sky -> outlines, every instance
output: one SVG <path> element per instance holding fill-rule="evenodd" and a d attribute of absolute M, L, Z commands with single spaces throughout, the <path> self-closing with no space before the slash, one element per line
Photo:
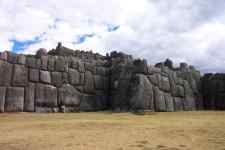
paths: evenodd
<path fill-rule="evenodd" d="M 87 50 L 91 50 L 104 55 L 105 53 L 116 50 L 131 54 L 136 58 L 138 57 L 147 59 L 149 64 L 154 64 L 169 58 L 173 60 L 175 64 L 183 62 L 193 65 L 202 72 L 225 72 L 225 0 L 0 0 L 0 51 L 9 50 L 16 53 L 33 54 L 40 48 L 44 48 L 50 50 L 56 47 L 58 42 L 62 42 L 63 46 L 74 49 Z"/>

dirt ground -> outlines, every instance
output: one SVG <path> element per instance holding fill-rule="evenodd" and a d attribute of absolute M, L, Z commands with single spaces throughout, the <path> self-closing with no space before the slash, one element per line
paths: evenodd
<path fill-rule="evenodd" d="M 96 113 L 82 113 L 50 114 L 23 113 L 11 114 L 0 114 L 0 150 L 225 150 L 225 112 L 186 112 L 164 113 L 150 113 L 146 115 L 137 115 L 130 113 L 128 113 L 94 112 Z"/>

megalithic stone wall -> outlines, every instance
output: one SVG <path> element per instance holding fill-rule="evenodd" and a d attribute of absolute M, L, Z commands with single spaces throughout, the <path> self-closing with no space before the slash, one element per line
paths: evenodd
<path fill-rule="evenodd" d="M 200 92 L 200 82 L 201 74 L 193 68 L 183 63 L 179 68 L 173 68 L 172 62 L 168 61 L 160 63 L 155 66 L 148 65 L 145 60 L 135 60 L 129 55 L 123 53 L 113 52 L 110 55 L 104 56 L 90 52 L 80 51 L 75 51 L 67 48 L 59 44 L 56 48 L 47 53 L 45 49 L 40 49 L 36 55 L 27 55 L 15 54 L 7 51 L 0 53 L 0 112 L 65 112 L 88 111 L 94 111 L 110 109 L 122 111 L 140 110 L 165 111 L 177 111 L 202 109 L 203 104 Z"/>
<path fill-rule="evenodd" d="M 0 54 L 0 112 L 57 112 L 61 111 L 65 112 L 84 111 L 89 111 L 104 110 L 107 106 L 108 84 L 108 68 L 105 67 L 106 61 L 102 58 L 80 58 L 86 55 L 85 53 L 80 56 L 63 56 L 45 55 L 40 57 L 24 55 L 19 55 L 8 52 L 4 52 Z"/>
<path fill-rule="evenodd" d="M 225 110 L 225 74 L 223 73 L 219 73 L 215 74 L 207 74 L 203 76 L 202 81 L 202 93 L 204 101 L 204 107 L 205 109 L 214 110 Z"/>
<path fill-rule="evenodd" d="M 202 105 L 202 101 L 199 84 L 201 76 L 199 71 L 195 70 L 192 66 L 186 66 L 183 62 L 179 68 L 174 68 L 170 65 L 168 66 L 166 62 L 161 63 L 154 66 L 149 66 L 145 60 L 133 60 L 131 56 L 129 56 L 121 53 L 111 59 L 112 64 L 111 69 L 111 100 L 112 108 L 118 110 L 122 111 L 133 110 L 140 110 L 165 111 L 169 112 L 172 111 L 189 111 L 194 110 L 203 109 Z M 125 61 L 120 61 L 125 59 Z"/>

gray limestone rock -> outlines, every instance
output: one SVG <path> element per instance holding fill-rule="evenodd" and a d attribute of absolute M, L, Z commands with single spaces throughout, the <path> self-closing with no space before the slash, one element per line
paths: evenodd
<path fill-rule="evenodd" d="M 164 112 L 168 109 L 166 109 L 166 104 L 163 92 L 158 89 L 160 88 L 157 87 L 152 88 L 154 89 L 154 93 L 155 107 L 156 111 L 159 111 L 162 112 L 160 111 Z"/>
<path fill-rule="evenodd" d="M 29 83 L 27 87 L 25 88 L 25 92 L 24 107 L 24 111 L 27 112 L 34 112 L 35 110 L 35 84 L 33 83 Z"/>
<path fill-rule="evenodd" d="M 46 71 L 40 70 L 40 81 L 44 83 L 49 83 L 50 85 L 51 81 L 51 77 L 50 72 Z"/>
<path fill-rule="evenodd" d="M 99 90 L 103 90 L 104 88 L 104 77 L 98 76 L 100 75 L 95 75 L 94 77 L 95 89 Z"/>
<path fill-rule="evenodd" d="M 38 69 L 34 69 L 30 68 L 29 71 L 29 81 L 35 82 L 39 82 L 39 70 Z"/>
<path fill-rule="evenodd" d="M 78 71 L 74 69 L 69 69 L 68 76 L 69 74 L 69 80 L 70 84 L 74 85 L 78 85 L 80 83 L 79 78 L 80 80 L 80 76 Z"/>
<path fill-rule="evenodd" d="M 0 113 L 3 113 L 4 111 L 5 100 L 6 92 L 6 88 L 4 87 L 0 87 Z"/>
<path fill-rule="evenodd" d="M 161 76 L 160 80 L 159 84 L 160 83 L 159 85 L 160 89 L 166 92 L 170 92 L 170 85 L 169 78 L 165 76 Z"/>
<path fill-rule="evenodd" d="M 54 71 L 55 65 L 55 57 L 53 56 L 48 56 L 48 70 L 50 71 Z"/>
<path fill-rule="evenodd" d="M 174 107 L 175 111 L 183 111 L 184 110 L 183 107 L 183 99 L 179 98 L 180 97 L 175 97 L 174 100 Z"/>
<path fill-rule="evenodd" d="M 153 87 L 151 83 L 149 81 L 147 77 L 147 76 L 141 74 L 137 74 L 132 78 L 132 82 L 130 86 L 131 89 L 130 94 L 131 95 L 130 102 L 130 106 L 132 110 L 137 110 L 142 109 L 146 110 L 150 109 L 150 110 L 154 111 L 154 102 Z"/>
<path fill-rule="evenodd" d="M 166 111 L 169 112 L 173 112 L 174 110 L 174 102 L 172 97 L 171 94 L 165 93 L 164 92 L 164 97 L 166 104 Z"/>
<path fill-rule="evenodd" d="M 50 85 L 40 84 L 38 83 L 36 86 L 36 91 L 35 89 L 36 93 L 36 107 L 52 107 L 50 108 L 56 107 L 58 106 L 57 97 L 57 91 L 56 87 Z"/>
<path fill-rule="evenodd" d="M 58 71 L 67 71 L 68 67 L 68 66 L 64 58 L 65 57 L 58 57 L 55 61 L 55 70 Z"/>
<path fill-rule="evenodd" d="M 79 106 L 81 99 L 81 94 L 72 86 L 68 84 L 64 84 L 60 89 L 59 87 L 59 102 L 60 106 L 77 107 Z"/>
<path fill-rule="evenodd" d="M 13 75 L 12 84 L 14 86 L 26 86 L 28 81 L 28 70 L 24 65 L 20 65 L 14 64 L 14 71 Z"/>
<path fill-rule="evenodd" d="M 39 69 L 46 70 L 47 70 L 48 66 L 48 56 L 42 56 L 41 59 L 41 68 Z"/>
<path fill-rule="evenodd" d="M 62 73 L 60 72 L 52 72 L 51 75 L 51 82 L 54 86 L 59 87 L 61 87 L 63 83 L 62 80 Z"/>
<path fill-rule="evenodd" d="M 84 91 L 87 93 L 93 93 L 94 91 L 94 78 L 91 72 L 90 71 L 86 71 L 85 74 L 85 80 Z"/>
<path fill-rule="evenodd" d="M 10 86 L 11 82 L 12 73 L 13 69 L 13 65 L 6 62 L 2 60 L 0 60 L 0 86 Z"/>
<path fill-rule="evenodd" d="M 24 88 L 18 87 L 8 87 L 7 89 L 5 103 L 5 112 L 23 112 L 24 102 Z"/>

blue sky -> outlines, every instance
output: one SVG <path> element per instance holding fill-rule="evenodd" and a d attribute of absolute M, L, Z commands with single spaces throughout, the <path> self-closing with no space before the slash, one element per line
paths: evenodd
<path fill-rule="evenodd" d="M 134 55 L 134 57 L 141 57 L 147 59 L 149 63 L 153 64 L 168 58 L 172 59 L 176 65 L 177 64 L 184 61 L 194 66 L 203 72 L 225 72 L 225 8 L 225 0 L 215 0 L 190 0 L 186 1 L 182 0 L 172 0 L 168 1 L 162 0 L 87 0 L 67 0 L 67 2 L 56 0 L 55 1 L 49 0 L 20 0 L 19 4 L 16 0 L 0 0 L 0 51 L 9 50 L 19 53 L 33 54 L 40 48 L 45 48 L 48 50 L 55 48 L 58 42 L 62 42 L 64 46 L 74 49 L 92 50 L 99 53 L 104 54 L 110 51 L 115 50 L 122 51 Z"/>

